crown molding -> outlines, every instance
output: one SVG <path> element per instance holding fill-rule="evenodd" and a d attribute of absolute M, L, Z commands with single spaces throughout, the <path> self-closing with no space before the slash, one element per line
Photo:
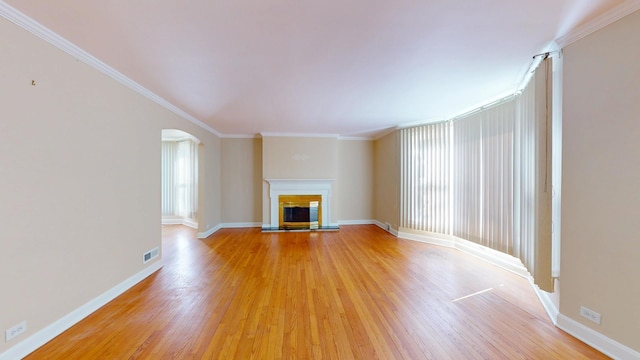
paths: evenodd
<path fill-rule="evenodd" d="M 260 138 L 262 137 L 258 134 L 223 134 L 219 137 L 223 138 L 238 139 L 253 139 Z"/>
<path fill-rule="evenodd" d="M 219 132 L 146 88 L 126 76 L 77 46 L 4 2 L 0 0 L 0 16 L 31 33 L 75 58 L 94 68 L 99 71 L 149 99 L 179 116 L 212 133 L 220 137 L 223 136 Z"/>
<path fill-rule="evenodd" d="M 370 141 L 375 139 L 371 136 L 345 136 L 339 135 L 338 138 L 338 140 L 342 140 L 359 141 Z"/>
<path fill-rule="evenodd" d="M 640 10 L 640 0 L 628 0 L 614 8 L 598 16 L 592 20 L 572 30 L 554 41 L 562 48 L 563 48 L 597 31 L 634 12 Z"/>
<path fill-rule="evenodd" d="M 332 134 L 310 133 L 269 133 L 264 132 L 260 133 L 261 137 L 296 137 L 319 138 L 336 138 L 336 139 L 340 136 L 337 134 Z"/>

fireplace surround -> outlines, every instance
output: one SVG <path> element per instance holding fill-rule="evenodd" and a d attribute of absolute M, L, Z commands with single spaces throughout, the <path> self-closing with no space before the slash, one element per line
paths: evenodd
<path fill-rule="evenodd" d="M 313 230 L 316 229 L 325 229 L 338 228 L 330 224 L 331 202 L 331 190 L 333 179 L 264 179 L 269 185 L 269 198 L 270 202 L 269 213 L 269 224 L 263 224 L 263 230 L 288 230 L 294 228 L 299 229 L 304 228 Z M 281 202 L 281 195 L 286 202 L 294 203 L 291 207 L 295 208 L 295 196 L 303 200 L 304 206 L 297 205 L 298 208 L 305 207 L 314 208 L 307 204 L 312 201 L 317 201 L 318 217 L 317 224 L 289 224 L 285 224 Z M 313 221 L 307 221 L 297 220 L 296 222 L 306 222 L 313 223 Z M 301 209 L 293 209 L 293 213 Z M 308 216 L 303 214 L 297 216 Z M 315 210 L 310 209 L 311 213 Z M 312 200 L 310 196 L 314 197 Z"/>

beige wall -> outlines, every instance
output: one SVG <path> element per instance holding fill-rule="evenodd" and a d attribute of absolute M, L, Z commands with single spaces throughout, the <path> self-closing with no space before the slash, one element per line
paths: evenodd
<path fill-rule="evenodd" d="M 640 12 L 636 12 L 569 46 L 564 51 L 564 76 L 562 218 L 562 240 L 560 313 L 640 352 L 640 282 L 638 278 L 640 274 L 640 85 Z M 581 304 L 602 314 L 602 324 L 598 326 L 578 316 Z"/>
<path fill-rule="evenodd" d="M 265 179 L 337 179 L 337 160 L 338 142 L 337 137 L 297 137 L 275 136 L 264 136 L 263 141 L 263 174 Z"/>
<path fill-rule="evenodd" d="M 298 137 L 276 136 L 266 136 L 262 138 L 263 152 L 263 179 L 333 179 L 334 183 L 332 187 L 331 202 L 331 223 L 336 222 L 337 203 L 336 198 L 337 186 L 336 182 L 338 167 L 337 161 L 338 147 L 338 137 Z M 270 204 L 268 183 L 263 181 L 263 224 L 270 224 L 269 212 Z"/>
<path fill-rule="evenodd" d="M 388 223 L 392 228 L 397 230 L 399 226 L 399 177 L 400 173 L 399 162 L 399 145 L 398 132 L 395 131 L 375 141 L 374 146 L 374 218 L 384 224 Z"/>
<path fill-rule="evenodd" d="M 27 321 L 27 332 L 8 342 L 0 341 L 1 353 L 152 264 L 142 265 L 142 253 L 160 245 L 160 157 L 162 128 L 178 128 L 192 133 L 203 142 L 205 193 L 202 198 L 202 220 L 213 226 L 219 222 L 218 157 L 219 140 L 213 136 L 7 21 L 0 17 L 0 199 L 0 271 L 3 275 L 0 302 L 0 331 L 22 322 Z"/>
<path fill-rule="evenodd" d="M 262 140 L 246 138 L 222 138 L 222 157 L 221 180 L 223 191 L 221 195 L 222 202 L 221 206 L 222 218 L 222 223 L 261 223 L 262 217 Z"/>
<path fill-rule="evenodd" d="M 374 142 L 362 140 L 338 140 L 338 177 L 337 181 L 338 189 L 338 209 L 337 218 L 341 221 L 347 221 L 369 220 L 374 219 L 373 214 L 373 158 Z"/>

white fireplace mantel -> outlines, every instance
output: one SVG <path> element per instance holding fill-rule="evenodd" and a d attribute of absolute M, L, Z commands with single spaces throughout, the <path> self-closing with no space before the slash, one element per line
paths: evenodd
<path fill-rule="evenodd" d="M 322 227 L 330 227 L 331 189 L 334 179 L 264 179 L 269 183 L 270 205 L 270 228 L 277 228 L 279 225 L 279 202 L 278 197 L 281 195 L 320 195 L 322 198 L 321 204 L 322 210 Z"/>

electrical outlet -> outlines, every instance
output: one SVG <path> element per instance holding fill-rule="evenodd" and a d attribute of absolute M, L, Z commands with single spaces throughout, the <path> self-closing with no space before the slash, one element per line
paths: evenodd
<path fill-rule="evenodd" d="M 6 330 L 5 335 L 5 342 L 7 342 L 26 331 L 26 321 L 24 321 Z"/>
<path fill-rule="evenodd" d="M 598 313 L 583 306 L 581 306 L 580 309 L 580 315 L 597 324 L 600 325 L 601 321 L 601 315 Z"/>

